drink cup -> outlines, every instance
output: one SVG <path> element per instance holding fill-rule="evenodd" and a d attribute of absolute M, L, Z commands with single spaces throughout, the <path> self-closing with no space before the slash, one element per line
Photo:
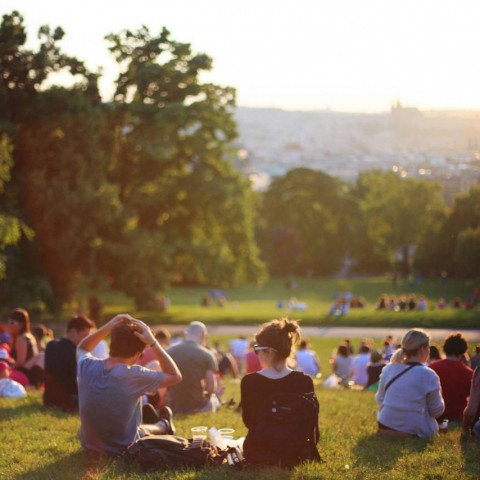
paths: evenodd
<path fill-rule="evenodd" d="M 219 432 L 223 440 L 233 440 L 233 435 L 235 431 L 234 429 L 230 428 L 221 428 L 220 430 L 219 428 Z"/>
<path fill-rule="evenodd" d="M 201 444 L 205 439 L 206 441 L 208 427 L 206 426 L 197 426 L 191 428 L 193 442 L 196 443 Z"/>

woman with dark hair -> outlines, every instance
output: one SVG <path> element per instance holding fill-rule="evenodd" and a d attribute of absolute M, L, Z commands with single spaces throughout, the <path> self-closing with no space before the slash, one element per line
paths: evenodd
<path fill-rule="evenodd" d="M 348 385 L 350 378 L 352 362 L 353 358 L 347 345 L 341 344 L 338 348 L 336 354 L 331 361 L 334 373 L 339 377 L 340 383 L 343 385 Z"/>
<path fill-rule="evenodd" d="M 30 379 L 30 372 L 26 367 L 27 362 L 38 354 L 38 349 L 36 339 L 32 334 L 30 328 L 30 320 L 28 312 L 24 309 L 20 308 L 16 308 L 9 314 L 7 323 L 9 332 L 12 338 L 12 346 L 11 355 L 15 360 L 14 369 L 23 373 Z M 36 378 L 34 382 L 36 384 Z"/>
<path fill-rule="evenodd" d="M 271 461 L 277 453 L 269 450 L 276 440 L 274 431 L 259 433 L 259 426 L 262 422 L 266 411 L 276 412 L 277 408 L 270 409 L 269 400 L 276 396 L 281 396 L 285 394 L 310 394 L 318 408 L 318 402 L 315 397 L 313 382 L 309 376 L 302 372 L 294 371 L 287 366 L 287 360 L 291 356 L 293 345 L 300 339 L 298 322 L 285 319 L 268 321 L 255 336 L 254 352 L 258 355 L 263 370 L 246 375 L 241 381 L 241 390 L 242 415 L 244 423 L 249 430 L 247 434 L 244 446 L 245 456 L 248 462 L 256 464 L 278 464 L 282 466 L 293 466 L 292 461 L 277 456 L 277 463 Z M 319 459 L 318 452 L 315 446 L 317 439 L 312 438 L 310 445 L 310 459 Z M 318 409 L 315 423 L 315 428 L 318 433 Z M 279 401 L 278 410 L 282 411 L 281 402 Z M 298 458 L 297 464 L 305 459 Z M 268 434 L 270 438 L 262 438 Z M 287 446 L 282 443 L 281 448 Z"/>

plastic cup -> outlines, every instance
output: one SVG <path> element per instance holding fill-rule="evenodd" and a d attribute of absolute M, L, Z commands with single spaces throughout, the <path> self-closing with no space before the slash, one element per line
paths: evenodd
<path fill-rule="evenodd" d="M 233 440 L 233 435 L 235 431 L 234 429 L 230 428 L 221 428 L 220 430 L 219 428 L 219 432 L 223 440 Z"/>
<path fill-rule="evenodd" d="M 191 428 L 193 442 L 201 442 L 207 438 L 207 433 L 208 427 L 206 426 L 197 426 Z"/>

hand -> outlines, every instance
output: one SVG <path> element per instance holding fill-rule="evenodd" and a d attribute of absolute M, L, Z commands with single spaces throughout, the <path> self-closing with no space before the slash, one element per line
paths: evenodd
<path fill-rule="evenodd" d="M 145 323 L 135 318 L 131 318 L 131 323 L 134 324 L 135 328 L 134 334 L 147 345 L 149 346 L 155 343 L 156 339 L 151 330 Z"/>
<path fill-rule="evenodd" d="M 123 323 L 130 322 L 135 319 L 130 315 L 128 314 L 118 314 L 109 321 L 106 326 L 113 329 L 115 327 Z"/>

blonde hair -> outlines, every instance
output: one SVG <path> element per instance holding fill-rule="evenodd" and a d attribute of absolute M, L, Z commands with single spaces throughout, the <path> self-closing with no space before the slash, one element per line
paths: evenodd
<path fill-rule="evenodd" d="M 424 331 L 420 329 L 412 329 L 406 333 L 402 339 L 402 350 L 406 357 L 414 356 L 422 346 L 429 346 L 430 340 L 430 336 Z"/>
<path fill-rule="evenodd" d="M 403 363 L 404 359 L 404 352 L 402 348 L 400 348 L 395 351 L 390 360 L 390 363 Z"/>

